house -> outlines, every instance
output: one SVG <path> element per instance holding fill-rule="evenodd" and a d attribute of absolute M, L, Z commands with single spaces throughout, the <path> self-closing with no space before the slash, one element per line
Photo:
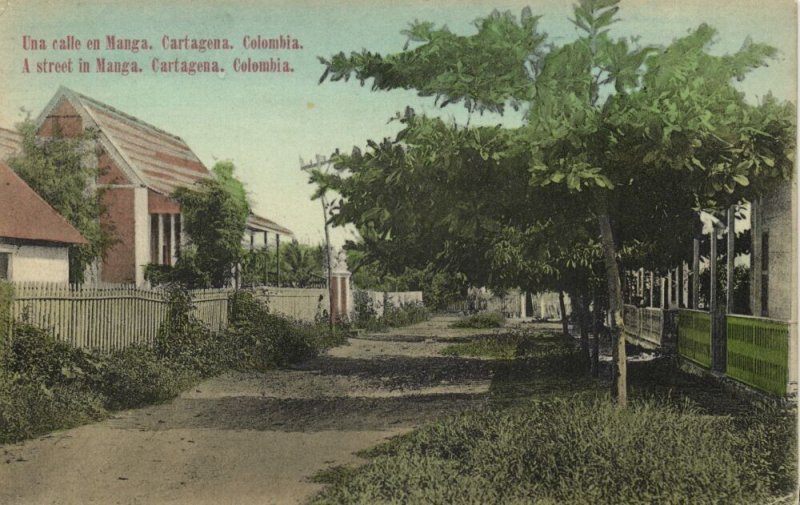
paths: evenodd
<path fill-rule="evenodd" d="M 4 162 L 0 160 L 0 243 L 0 280 L 15 281 L 37 281 L 67 283 L 69 279 L 69 270 L 68 247 L 73 244 L 87 244 L 86 239 L 54 209 L 48 204 L 32 189 Z"/>
<path fill-rule="evenodd" d="M 105 220 L 113 227 L 116 243 L 107 254 L 99 268 L 99 281 L 110 283 L 127 283 L 144 284 L 144 267 L 150 263 L 166 265 L 173 264 L 184 241 L 179 204 L 170 196 L 177 188 L 190 186 L 201 180 L 212 177 L 211 173 L 181 138 L 89 97 L 61 86 L 37 119 L 38 133 L 42 138 L 52 137 L 57 131 L 70 138 L 90 129 L 96 132 L 95 149 L 97 165 L 101 174 L 96 179 L 97 187 L 104 189 L 103 202 L 106 209 Z M 281 237 L 292 237 L 291 231 L 265 218 L 254 215 L 248 221 L 248 234 L 262 236 L 261 245 L 266 246 L 271 232 L 277 244 Z"/>
<path fill-rule="evenodd" d="M 629 277 L 628 292 L 637 300 L 645 300 L 650 307 L 625 306 L 626 333 L 633 343 L 647 347 L 658 347 L 671 343 L 666 337 L 676 333 L 678 354 L 683 358 L 718 375 L 777 396 L 796 395 L 798 390 L 798 248 L 797 241 L 798 219 L 798 187 L 796 178 L 777 186 L 771 191 L 749 204 L 749 218 L 738 225 L 733 208 L 729 210 L 726 222 L 706 215 L 703 234 L 708 236 L 707 247 L 702 256 L 708 256 L 707 270 L 710 277 L 721 278 L 717 258 L 727 248 L 725 273 L 734 272 L 735 258 L 736 233 L 730 233 L 732 226 L 739 232 L 749 227 L 749 302 L 737 305 L 734 291 L 716 292 L 718 285 L 734 284 L 733 273 L 723 283 L 708 282 L 708 292 L 701 292 L 701 268 L 701 241 L 699 235 L 694 242 L 691 267 L 686 263 L 670 271 L 661 279 L 642 270 Z M 718 243 L 725 230 L 726 242 Z M 660 286 L 660 298 L 653 287 Z"/>

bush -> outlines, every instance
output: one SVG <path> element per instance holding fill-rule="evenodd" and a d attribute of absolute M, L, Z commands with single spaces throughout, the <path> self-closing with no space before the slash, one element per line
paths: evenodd
<path fill-rule="evenodd" d="M 207 377 L 215 375 L 230 367 L 232 357 L 230 353 L 229 341 L 223 336 L 215 334 L 204 324 L 192 315 L 193 305 L 191 295 L 187 289 L 180 285 L 171 285 L 167 288 L 168 306 L 167 316 L 159 329 L 154 348 L 158 358 L 176 363 L 195 372 L 201 377 Z"/>
<path fill-rule="evenodd" d="M 18 376 L 13 377 L 0 373 L 0 443 L 14 442 L 54 430 L 68 428 L 100 419 L 105 415 L 101 397 L 76 385 L 59 385 L 49 388 L 43 382 L 26 380 Z"/>
<path fill-rule="evenodd" d="M 266 304 L 260 302 L 251 292 L 239 291 L 231 296 L 228 333 L 236 356 L 236 368 L 262 370 L 297 362 L 313 357 L 322 349 L 343 343 L 347 330 L 337 329 L 332 334 L 328 326 L 320 322 L 311 324 L 292 321 L 282 316 L 270 313 Z"/>
<path fill-rule="evenodd" d="M 165 401 L 175 397 L 197 379 L 196 372 L 181 365 L 158 358 L 154 351 L 144 346 L 133 345 L 122 350 L 112 353 L 105 361 L 95 381 L 95 388 L 104 395 L 106 407 L 113 410 L 132 408 Z"/>
<path fill-rule="evenodd" d="M 7 342 L 6 347 L 2 354 L 2 363 L 3 369 L 12 374 L 17 374 L 26 380 L 33 382 L 39 382 L 49 387 L 58 384 L 64 385 L 83 381 L 95 371 L 96 364 L 92 356 L 81 349 L 76 348 L 65 342 L 57 340 L 50 332 L 27 323 L 16 323 L 12 338 Z"/>
<path fill-rule="evenodd" d="M 482 313 L 475 314 L 461 318 L 450 326 L 453 328 L 474 328 L 479 329 L 498 328 L 503 326 L 505 322 L 505 317 L 499 312 L 480 312 Z"/>
<path fill-rule="evenodd" d="M 730 417 L 704 415 L 686 405 L 676 407 L 652 401 L 634 402 L 626 410 L 615 409 L 607 399 L 576 397 L 528 404 L 521 408 L 472 412 L 445 419 L 368 451 L 373 460 L 362 468 L 339 479 L 339 483 L 323 491 L 314 503 L 546 503 L 571 504 L 602 503 L 715 504 L 720 503 L 743 504 L 762 503 L 783 492 L 789 470 L 767 475 L 753 460 L 776 456 L 752 447 L 751 431 L 741 431 Z M 782 447 L 779 460 L 793 452 L 790 445 Z"/>

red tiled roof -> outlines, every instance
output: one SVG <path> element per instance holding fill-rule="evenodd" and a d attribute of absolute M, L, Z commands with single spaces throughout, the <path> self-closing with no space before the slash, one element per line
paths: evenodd
<path fill-rule="evenodd" d="M 276 233 L 283 235 L 294 236 L 294 233 L 290 230 L 264 217 L 251 213 L 247 221 L 247 227 L 253 230 L 260 231 L 266 231 Z"/>
<path fill-rule="evenodd" d="M 71 244 L 87 244 L 86 239 L 54 209 L 47 203 L 32 189 L 4 162 L 0 161 L 0 225 L 0 237 L 5 238 L 53 242 Z"/>
<path fill-rule="evenodd" d="M 0 127 L 0 160 L 7 160 L 11 155 L 15 154 L 21 150 L 22 138 L 21 134 L 13 130 L 7 129 Z"/>

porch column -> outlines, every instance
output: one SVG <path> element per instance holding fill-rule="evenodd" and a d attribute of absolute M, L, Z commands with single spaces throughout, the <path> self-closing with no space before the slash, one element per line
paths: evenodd
<path fill-rule="evenodd" d="M 269 251 L 269 235 L 265 229 L 264 234 L 264 285 L 266 286 L 269 279 L 269 259 L 267 258 L 267 254 Z"/>
<path fill-rule="evenodd" d="M 683 270 L 683 263 L 681 262 L 677 268 L 676 266 L 676 304 L 677 308 L 681 308 L 683 305 L 683 291 L 684 293 L 683 285 L 684 281 Z"/>
<path fill-rule="evenodd" d="M 665 279 L 663 276 L 659 278 L 660 298 L 660 303 L 659 305 L 661 309 L 666 309 L 665 302 Z"/>
<path fill-rule="evenodd" d="M 672 271 L 670 268 L 667 272 L 666 283 L 667 283 L 666 290 L 667 299 L 665 307 L 667 309 L 672 308 Z"/>
<path fill-rule="evenodd" d="M 649 273 L 649 295 L 648 306 L 653 308 L 654 304 L 654 274 L 651 270 Z"/>
<path fill-rule="evenodd" d="M 170 262 L 171 265 L 175 265 L 177 258 L 176 235 L 176 223 L 180 218 L 176 219 L 176 214 L 169 214 L 170 224 L 170 250 L 169 252 L 171 261 Z"/>
<path fill-rule="evenodd" d="M 735 233 L 735 217 L 734 206 L 730 206 L 727 212 L 727 228 L 728 232 L 727 241 L 727 249 L 726 296 L 726 311 L 729 315 L 734 313 L 734 277 Z"/>
<path fill-rule="evenodd" d="M 163 214 L 157 214 L 157 252 L 156 256 L 157 264 L 162 265 L 164 264 L 164 223 Z"/>
<path fill-rule="evenodd" d="M 280 286 L 280 236 L 277 232 L 276 235 L 276 280 L 277 286 Z"/>

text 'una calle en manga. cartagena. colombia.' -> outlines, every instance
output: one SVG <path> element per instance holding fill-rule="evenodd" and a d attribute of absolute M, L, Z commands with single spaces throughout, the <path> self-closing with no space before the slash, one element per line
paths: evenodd
<path fill-rule="evenodd" d="M 235 73 L 291 73 L 295 70 L 286 57 L 259 55 L 255 57 L 239 55 L 231 60 L 208 59 L 187 57 L 187 54 L 220 54 L 238 49 L 249 51 L 296 51 L 304 49 L 299 40 L 293 36 L 280 34 L 275 36 L 247 35 L 242 37 L 240 46 L 236 47 L 229 38 L 197 38 L 186 35 L 180 36 L 163 35 L 155 45 L 148 38 L 133 38 L 110 35 L 82 39 L 74 35 L 68 35 L 52 38 L 24 34 L 21 39 L 23 50 L 27 53 L 22 62 L 22 74 L 63 73 L 101 73 L 125 75 L 137 74 L 149 71 L 153 73 L 194 75 L 207 73 L 220 74 L 228 71 L 228 62 Z M 159 55 L 144 59 L 140 56 L 153 51 Z M 65 56 L 79 52 L 81 56 Z M 90 56 L 90 52 L 97 52 L 97 56 Z"/>

